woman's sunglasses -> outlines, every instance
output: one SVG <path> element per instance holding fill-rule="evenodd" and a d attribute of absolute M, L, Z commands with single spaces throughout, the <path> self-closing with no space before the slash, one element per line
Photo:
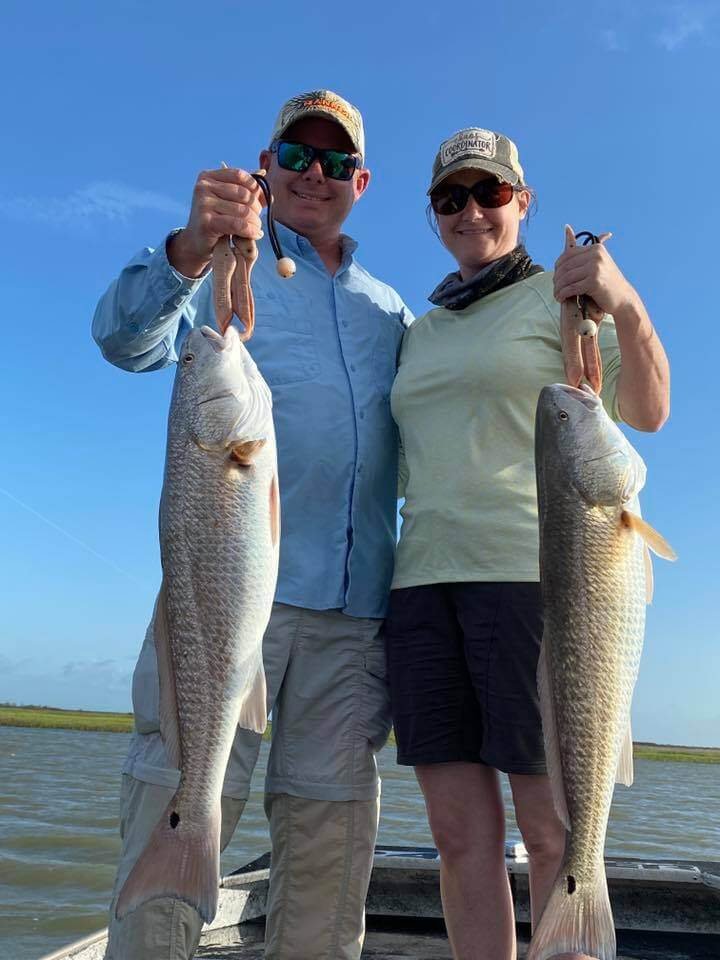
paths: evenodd
<path fill-rule="evenodd" d="M 498 208 L 508 204 L 511 200 L 515 188 L 510 183 L 498 181 L 494 178 L 481 179 L 470 187 L 460 184 L 441 185 L 430 194 L 430 202 L 433 210 L 436 214 L 444 216 L 458 213 L 464 209 L 471 194 L 479 206 L 485 208 Z"/>
<path fill-rule="evenodd" d="M 279 166 L 284 169 L 296 172 L 304 172 L 312 165 L 315 160 L 319 160 L 322 171 L 325 176 L 332 179 L 345 181 L 351 180 L 360 163 L 360 158 L 353 154 L 337 150 L 316 148 L 309 145 L 300 143 L 279 140 L 270 146 L 270 151 L 277 154 Z"/>

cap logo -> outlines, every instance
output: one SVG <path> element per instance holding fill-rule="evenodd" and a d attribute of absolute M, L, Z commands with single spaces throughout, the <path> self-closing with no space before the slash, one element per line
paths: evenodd
<path fill-rule="evenodd" d="M 441 163 L 443 167 L 462 157 L 479 156 L 477 157 L 492 158 L 496 153 L 496 136 L 492 131 L 478 129 L 470 133 L 462 131 L 443 144 L 441 148 Z"/>
<path fill-rule="evenodd" d="M 339 114 L 351 123 L 355 122 L 353 115 L 338 102 L 323 96 L 312 95 L 295 97 L 287 103 L 282 111 L 280 119 L 280 125 L 285 125 L 299 112 L 306 110 L 315 110 L 320 109 L 334 112 Z"/>
<path fill-rule="evenodd" d="M 335 101 L 324 98 L 318 97 L 314 98 L 305 99 L 301 105 L 306 109 L 319 109 L 330 110 L 338 113 L 350 121 L 354 119 L 350 113 L 342 105 Z"/>

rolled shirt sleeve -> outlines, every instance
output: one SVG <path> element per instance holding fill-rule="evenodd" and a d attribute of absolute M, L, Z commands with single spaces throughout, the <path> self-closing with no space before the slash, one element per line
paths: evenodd
<path fill-rule="evenodd" d="M 197 311 L 196 295 L 201 288 L 207 275 L 198 279 L 185 278 L 171 266 L 167 258 L 166 245 L 172 234 L 156 249 L 145 247 L 129 262 L 98 302 L 92 324 L 92 335 L 107 360 L 120 368 L 134 372 L 159 369 L 177 360 L 177 347 L 194 323 Z"/>

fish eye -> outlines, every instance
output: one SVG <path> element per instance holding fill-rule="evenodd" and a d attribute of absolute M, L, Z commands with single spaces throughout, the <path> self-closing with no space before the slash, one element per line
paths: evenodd
<path fill-rule="evenodd" d="M 566 411 L 562 410 L 560 410 L 558 415 L 560 420 L 565 421 L 569 420 L 568 419 L 568 415 Z"/>
<path fill-rule="evenodd" d="M 194 355 L 191 353 L 189 353 L 183 356 L 183 362 L 184 364 L 188 364 L 192 363 L 194 359 Z"/>

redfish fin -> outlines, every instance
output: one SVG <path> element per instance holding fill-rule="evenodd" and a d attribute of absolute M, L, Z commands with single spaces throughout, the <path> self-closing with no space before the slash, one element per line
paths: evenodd
<path fill-rule="evenodd" d="M 254 459 L 267 442 L 265 438 L 251 440 L 233 441 L 230 447 L 230 455 L 232 459 L 242 465 L 250 465 Z"/>
<path fill-rule="evenodd" d="M 156 603 L 153 626 L 153 634 L 159 674 L 159 716 L 161 736 L 170 763 L 179 770 L 182 766 L 182 759 L 179 732 L 175 677 L 171 652 L 167 613 L 167 597 L 166 588 L 163 581 Z"/>
<path fill-rule="evenodd" d="M 264 667 L 261 663 L 250 690 L 241 708 L 238 723 L 241 728 L 251 730 L 257 733 L 263 733 L 267 726 L 267 693 Z"/>
<path fill-rule="evenodd" d="M 644 551 L 644 564 L 646 583 L 646 604 L 651 605 L 654 593 L 654 576 L 652 564 L 649 548 L 645 544 Z"/>
<path fill-rule="evenodd" d="M 186 826 L 183 819 L 175 811 L 177 792 L 153 831 L 143 852 L 133 867 L 122 888 L 116 905 L 115 914 L 119 920 L 149 901 L 162 898 L 170 898 L 182 901 L 195 908 L 206 923 L 211 922 L 217 910 L 218 896 L 221 810 L 219 802 L 213 816 L 203 823 L 194 822 Z"/>
<path fill-rule="evenodd" d="M 559 954 L 578 953 L 602 960 L 616 960 L 616 937 L 604 870 L 602 864 L 591 883 L 579 884 L 573 876 L 567 874 L 563 864 L 539 923 L 533 935 L 526 960 L 547 960 Z"/>
<path fill-rule="evenodd" d="M 539 658 L 537 675 L 546 763 L 555 807 L 558 817 L 569 832 L 571 828 L 565 793 L 559 744 L 553 706 L 552 684 L 548 664 L 548 640 L 543 636 Z"/>
<path fill-rule="evenodd" d="M 627 527 L 631 529 L 641 537 L 645 542 L 649 549 L 659 556 L 672 561 L 676 560 L 677 556 L 673 549 L 661 535 L 652 527 L 641 518 L 627 510 L 623 510 L 621 514 L 621 521 Z"/>
<path fill-rule="evenodd" d="M 620 753 L 616 778 L 616 782 L 626 786 L 631 786 L 634 780 L 633 746 L 631 725 L 629 721 L 623 742 Z"/>

